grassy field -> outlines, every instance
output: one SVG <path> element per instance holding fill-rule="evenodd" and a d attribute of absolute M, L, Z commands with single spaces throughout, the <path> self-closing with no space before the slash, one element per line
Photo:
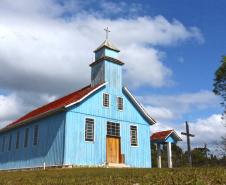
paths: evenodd
<path fill-rule="evenodd" d="M 89 185 L 93 184 L 104 185 L 141 185 L 145 184 L 156 185 L 166 185 L 170 184 L 175 185 L 215 185 L 222 184 L 226 185 L 226 168 L 179 168 L 170 170 L 168 169 L 118 169 L 96 168 L 74 168 L 72 169 L 58 169 L 40 170 L 20 171 L 4 172 L 0 172 L 0 185 L 70 185 L 74 184 Z"/>

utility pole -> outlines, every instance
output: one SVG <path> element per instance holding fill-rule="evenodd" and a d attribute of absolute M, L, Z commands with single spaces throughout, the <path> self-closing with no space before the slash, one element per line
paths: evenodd
<path fill-rule="evenodd" d="M 188 161 L 191 167 L 192 165 L 191 148 L 190 139 L 190 137 L 195 137 L 195 135 L 191 134 L 189 130 L 189 126 L 187 121 L 185 122 L 186 126 L 186 132 L 181 132 L 181 134 L 186 136 L 187 138 L 187 147 L 188 157 Z"/>

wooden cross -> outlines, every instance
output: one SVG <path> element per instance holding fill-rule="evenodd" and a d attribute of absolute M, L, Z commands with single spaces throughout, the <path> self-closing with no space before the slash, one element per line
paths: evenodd
<path fill-rule="evenodd" d="M 108 27 L 104 29 L 106 33 L 106 41 L 108 38 L 108 34 L 110 31 L 108 28 Z"/>
<path fill-rule="evenodd" d="M 195 135 L 191 134 L 190 134 L 189 130 L 189 126 L 187 120 L 185 124 L 186 124 L 186 134 L 185 132 L 181 132 L 181 134 L 187 136 L 187 143 L 188 157 L 189 164 L 192 166 L 192 163 L 191 150 L 190 137 L 195 137 Z"/>

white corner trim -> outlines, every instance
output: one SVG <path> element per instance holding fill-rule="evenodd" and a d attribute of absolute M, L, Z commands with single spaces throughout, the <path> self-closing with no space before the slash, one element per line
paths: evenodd
<path fill-rule="evenodd" d="M 123 87 L 124 90 L 127 94 L 137 106 L 147 119 L 150 120 L 151 125 L 155 124 L 156 122 L 153 118 L 149 116 L 149 115 L 143 107 L 135 98 L 126 87 Z"/>
<path fill-rule="evenodd" d="M 168 136 L 164 138 L 166 139 L 172 134 L 175 134 L 176 138 L 177 136 L 178 141 L 182 141 L 182 140 L 179 136 L 175 131 L 176 130 L 172 130 L 170 133 L 170 134 L 166 135 Z"/>
<path fill-rule="evenodd" d="M 65 108 L 67 108 L 76 104 L 82 101 L 93 93 L 107 84 L 109 82 L 106 82 L 104 83 L 91 91 L 86 95 L 84 96 L 80 99 L 72 103 L 65 106 Z"/>

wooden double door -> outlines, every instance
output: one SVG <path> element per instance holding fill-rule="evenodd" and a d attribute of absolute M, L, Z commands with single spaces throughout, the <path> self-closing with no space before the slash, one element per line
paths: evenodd
<path fill-rule="evenodd" d="M 107 162 L 110 163 L 120 163 L 121 150 L 120 147 L 120 137 L 108 136 L 107 135 L 106 142 L 106 154 Z"/>

